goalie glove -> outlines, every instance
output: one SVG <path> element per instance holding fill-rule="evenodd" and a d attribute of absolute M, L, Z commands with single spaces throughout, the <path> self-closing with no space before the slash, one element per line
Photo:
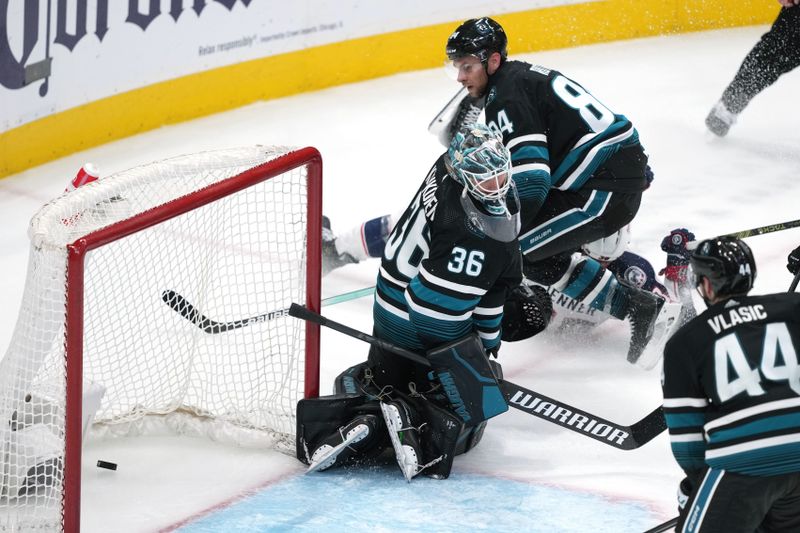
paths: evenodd
<path fill-rule="evenodd" d="M 800 271 L 800 245 L 788 255 L 787 260 L 787 268 L 792 275 L 797 275 L 798 271 Z"/>
<path fill-rule="evenodd" d="M 529 286 L 523 283 L 509 293 L 504 306 L 501 328 L 503 341 L 513 342 L 529 338 L 543 331 L 548 325 L 553 313 L 553 303 L 550 295 L 544 287 L 537 285 Z"/>
<path fill-rule="evenodd" d="M 477 122 L 484 107 L 484 98 L 472 98 L 467 92 L 466 88 L 462 87 L 459 91 L 432 120 L 428 127 L 428 131 L 435 136 L 444 147 L 449 147 L 455 133 L 467 125 Z"/>

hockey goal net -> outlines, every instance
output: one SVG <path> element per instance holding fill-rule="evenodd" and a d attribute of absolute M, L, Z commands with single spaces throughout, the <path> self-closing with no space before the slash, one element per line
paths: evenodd
<path fill-rule="evenodd" d="M 262 445 L 293 452 L 297 400 L 318 395 L 319 328 L 288 316 L 282 311 L 295 301 L 320 310 L 321 159 L 317 150 L 259 146 L 184 156 L 122 172 L 69 192 L 46 205 L 31 219 L 29 268 L 19 320 L 0 368 L 0 531 L 78 529 L 80 513 L 81 444 L 87 433 L 140 434 L 161 426 L 245 445 Z M 210 329 L 211 321 L 236 327 Z"/>

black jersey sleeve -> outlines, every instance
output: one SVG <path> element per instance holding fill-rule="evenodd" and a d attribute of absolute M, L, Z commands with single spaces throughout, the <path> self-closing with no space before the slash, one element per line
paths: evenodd
<path fill-rule="evenodd" d="M 503 67 L 505 70 L 496 75 L 487 97 L 486 121 L 492 129 L 502 134 L 504 141 L 512 155 L 512 178 L 516 185 L 520 198 L 528 206 L 537 210 L 544 201 L 551 187 L 550 158 L 546 131 L 547 127 L 544 115 L 545 100 L 547 89 L 547 76 L 535 71 L 527 71 L 524 63 L 510 62 Z"/>

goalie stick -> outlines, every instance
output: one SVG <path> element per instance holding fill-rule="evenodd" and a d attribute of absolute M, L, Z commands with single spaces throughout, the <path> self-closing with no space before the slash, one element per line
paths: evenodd
<path fill-rule="evenodd" d="M 468 95 L 466 87 L 462 87 L 448 102 L 444 107 L 433 119 L 428 126 L 428 132 L 437 137 L 441 144 L 447 148 L 456 132 L 465 125 L 477 122 L 484 106 L 483 102 L 484 98 L 473 98 Z"/>
<path fill-rule="evenodd" d="M 636 449 L 654 438 L 666 429 L 666 424 L 661 406 L 630 426 L 621 425 L 596 416 L 503 379 L 497 381 L 509 405 L 515 408 L 622 450 Z M 424 366 L 430 366 L 428 359 L 416 353 L 331 320 L 302 306 L 293 303 L 288 310 L 290 316 L 316 323 L 395 353 Z"/>
<path fill-rule="evenodd" d="M 226 322 L 221 322 L 213 320 L 199 312 L 185 297 L 173 290 L 165 290 L 162 294 L 162 300 L 173 310 L 208 334 L 216 334 L 272 320 L 281 317 L 289 315 L 289 309 L 285 308 L 272 311 L 243 319 Z M 371 294 L 374 290 L 374 286 L 330 297 L 322 300 L 321 305 L 333 305 L 362 297 Z"/>

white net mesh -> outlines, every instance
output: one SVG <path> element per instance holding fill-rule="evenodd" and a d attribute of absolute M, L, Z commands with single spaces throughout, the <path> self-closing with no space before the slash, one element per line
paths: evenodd
<path fill-rule="evenodd" d="M 147 431 L 165 420 L 169 428 L 242 444 L 268 445 L 286 451 L 294 449 L 295 405 L 304 392 L 305 324 L 283 314 L 215 334 L 200 329 L 207 324 L 166 304 L 165 291 L 176 292 L 210 320 L 226 323 L 282 309 L 306 299 L 307 171 L 303 166 L 262 182 L 248 183 L 243 189 L 126 236 L 126 221 L 139 221 L 153 214 L 154 208 L 183 197 L 202 199 L 207 187 L 232 178 L 228 183 L 241 181 L 240 174 L 292 151 L 286 148 L 254 147 L 186 156 L 129 170 L 87 185 L 62 196 L 43 207 L 32 219 L 29 271 L 19 319 L 9 348 L 0 366 L 0 531 L 60 527 L 65 428 L 66 367 L 75 362 L 65 359 L 65 317 L 68 245 L 101 229 L 112 228 L 113 239 L 87 253 L 84 261 L 83 350 L 83 388 L 105 388 L 92 431 L 116 434 Z"/>

